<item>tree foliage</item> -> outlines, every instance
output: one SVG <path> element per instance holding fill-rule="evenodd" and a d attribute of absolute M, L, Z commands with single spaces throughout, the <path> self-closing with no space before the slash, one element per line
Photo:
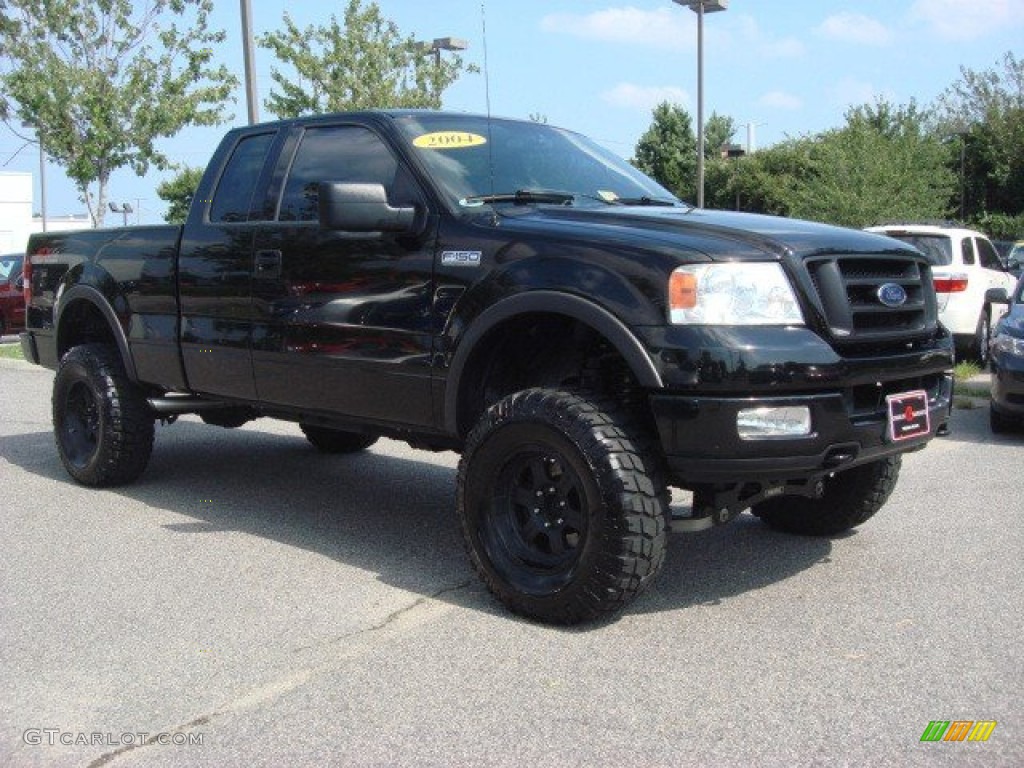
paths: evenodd
<path fill-rule="evenodd" d="M 948 214 L 949 202 L 956 188 L 956 177 L 949 167 L 949 151 L 932 127 L 934 120 L 914 103 L 898 107 L 882 101 L 849 109 L 843 127 L 813 136 L 787 140 L 746 157 L 722 159 L 719 150 L 734 134 L 733 120 L 713 115 L 705 129 L 705 189 L 707 206 L 798 217 L 860 228 L 887 219 L 938 218 Z M 664 103 L 655 111 L 653 124 L 638 142 L 634 164 L 676 192 L 695 189 L 696 144 L 687 112 Z"/>
<path fill-rule="evenodd" d="M 67 170 L 97 226 L 103 223 L 110 175 L 116 168 L 131 167 L 140 177 L 152 166 L 167 168 L 170 160 L 155 146 L 158 139 L 174 135 L 187 125 L 212 125 L 221 121 L 223 105 L 238 81 L 222 66 L 212 66 L 213 47 L 224 39 L 223 32 L 210 32 L 206 26 L 213 0 L 0 0 L 0 114 L 17 134 L 20 121 L 29 125 L 39 138 L 47 155 Z"/>
<path fill-rule="evenodd" d="M 664 102 L 654 108 L 652 124 L 641 137 L 636 147 L 632 164 L 678 196 L 684 199 L 695 199 L 696 175 L 696 141 L 690 114 L 680 106 Z"/>
<path fill-rule="evenodd" d="M 289 66 L 291 72 L 272 67 L 271 76 L 276 86 L 264 104 L 270 112 L 282 118 L 318 113 L 371 108 L 440 108 L 442 93 L 465 71 L 476 72 L 475 66 L 466 66 L 459 55 L 441 55 L 425 43 L 402 36 L 396 24 L 383 16 L 378 5 L 373 1 L 364 8 L 360 0 L 349 0 L 342 23 L 332 14 L 327 25 L 313 25 L 299 29 L 288 14 L 284 14 L 284 30 L 264 34 L 259 40 L 261 46 L 272 51 L 277 60 Z"/>
<path fill-rule="evenodd" d="M 898 108 L 882 101 L 854 108 L 847 113 L 845 127 L 824 133 L 809 142 L 806 158 L 809 172 L 802 183 L 790 185 L 784 199 L 789 215 L 853 227 L 861 227 L 893 219 L 909 220 L 941 218 L 949 214 L 949 204 L 956 187 L 956 177 L 948 166 L 948 151 L 937 136 L 927 130 L 927 115 L 913 103 Z"/>
<path fill-rule="evenodd" d="M 161 182 L 157 187 L 156 192 L 159 198 L 168 203 L 168 209 L 164 217 L 168 223 L 181 224 L 186 220 L 192 200 L 197 190 L 205 169 L 187 167 L 182 169 L 172 179 Z"/>
<path fill-rule="evenodd" d="M 636 147 L 632 164 L 682 199 L 696 200 L 697 174 L 696 151 L 697 139 L 690 114 L 679 105 L 663 102 L 654 109 L 651 125 L 641 137 Z M 718 115 L 713 113 L 705 123 L 704 134 L 704 155 L 706 161 L 716 161 L 720 156 L 721 148 L 730 141 L 735 132 L 735 125 L 732 118 Z M 706 176 L 711 166 L 706 163 Z"/>
<path fill-rule="evenodd" d="M 948 88 L 939 99 L 942 129 L 948 134 L 956 137 L 956 154 L 951 161 L 962 171 L 965 196 L 963 215 L 967 218 L 976 219 L 994 211 L 1016 216 L 1024 212 L 1024 59 L 1017 59 L 1012 52 L 1007 52 L 997 67 L 981 72 L 962 68 L 961 79 Z"/>

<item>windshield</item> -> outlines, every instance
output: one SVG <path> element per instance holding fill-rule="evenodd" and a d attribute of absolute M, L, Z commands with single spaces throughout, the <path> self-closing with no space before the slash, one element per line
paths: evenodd
<path fill-rule="evenodd" d="M 539 203 L 585 205 L 634 204 L 681 204 L 672 194 L 619 157 L 581 135 L 542 124 L 469 116 L 425 114 L 399 117 L 396 122 L 413 149 L 422 159 L 440 188 L 454 207 L 471 208 L 488 203 Z"/>
<path fill-rule="evenodd" d="M 906 243 L 916 248 L 924 254 L 932 266 L 947 266 L 952 264 L 952 246 L 950 237 L 946 235 L 930 234 L 917 234 L 905 232 L 885 232 L 888 236 Z"/>

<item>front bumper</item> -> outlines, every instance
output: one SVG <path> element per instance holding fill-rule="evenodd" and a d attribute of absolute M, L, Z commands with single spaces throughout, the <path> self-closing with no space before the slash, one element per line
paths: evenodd
<path fill-rule="evenodd" d="M 1024 358 L 1000 352 L 993 357 L 993 372 L 991 380 L 991 398 L 992 404 L 996 411 L 1004 415 L 1024 417 Z"/>
<path fill-rule="evenodd" d="M 953 392 L 953 376 L 944 372 L 906 379 L 892 380 L 825 392 L 771 396 L 697 396 L 660 393 L 651 395 L 650 402 L 673 482 L 685 488 L 710 483 L 770 482 L 814 477 L 923 447 L 949 419 Z M 812 429 L 807 437 L 741 440 L 737 430 L 737 413 L 744 408 L 802 406 L 810 409 Z M 898 442 L 890 439 L 886 395 L 921 389 L 927 392 L 930 433 Z"/>

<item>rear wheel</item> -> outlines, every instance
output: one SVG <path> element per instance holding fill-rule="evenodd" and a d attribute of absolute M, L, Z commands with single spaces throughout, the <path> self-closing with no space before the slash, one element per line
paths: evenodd
<path fill-rule="evenodd" d="M 896 456 L 860 466 L 836 474 L 824 480 L 824 494 L 819 498 L 780 496 L 754 505 L 751 512 L 772 528 L 785 532 L 803 535 L 828 536 L 839 534 L 866 522 L 885 504 L 896 484 L 901 466 L 901 458 Z"/>
<path fill-rule="evenodd" d="M 373 445 L 379 438 L 375 435 L 344 431 L 306 424 L 301 424 L 300 427 L 309 442 L 321 452 L 334 454 L 355 453 L 366 449 Z"/>
<path fill-rule="evenodd" d="M 55 379 L 52 403 L 53 422 L 57 447 L 63 466 L 73 478 L 84 485 L 99 487 L 130 483 L 142 474 L 151 455 L 154 436 L 154 419 L 141 390 L 128 379 L 117 351 L 112 347 L 100 344 L 89 344 L 72 348 L 62 359 Z"/>
<path fill-rule="evenodd" d="M 624 607 L 651 582 L 663 564 L 666 549 L 668 494 L 655 457 L 643 450 L 643 434 L 614 403 L 588 394 L 533 388 L 510 395 L 488 409 L 467 440 L 458 472 L 457 504 L 464 540 L 473 564 L 493 594 L 514 612 L 542 621 L 567 625 L 593 619 Z"/>

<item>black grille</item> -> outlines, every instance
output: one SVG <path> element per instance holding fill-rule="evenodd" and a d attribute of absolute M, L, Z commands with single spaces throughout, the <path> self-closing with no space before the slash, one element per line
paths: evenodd
<path fill-rule="evenodd" d="M 841 255 L 809 259 L 805 264 L 814 287 L 830 334 L 837 343 L 865 344 L 869 342 L 906 341 L 933 333 L 937 325 L 937 312 L 929 268 L 921 260 L 897 256 Z M 896 306 L 888 306 L 882 301 L 883 286 L 898 285 L 905 293 L 905 299 Z"/>

